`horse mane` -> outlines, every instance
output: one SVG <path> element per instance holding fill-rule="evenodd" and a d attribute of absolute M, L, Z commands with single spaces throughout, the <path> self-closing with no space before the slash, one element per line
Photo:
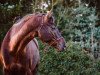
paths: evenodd
<path fill-rule="evenodd" d="M 1 53 L 1 42 L 0 44 L 0 69 L 3 65 L 3 61 Z"/>
<path fill-rule="evenodd" d="M 11 30 L 10 36 L 12 36 L 10 38 L 19 31 L 26 22 L 31 18 L 37 15 L 37 17 L 41 17 L 41 16 L 46 14 L 44 13 L 32 13 L 34 14 L 29 14 L 20 19 L 20 17 L 17 21 L 16 19 L 15 22 L 12 27 Z"/>
<path fill-rule="evenodd" d="M 19 18 L 16 20 L 15 21 L 14 25 L 18 25 L 25 21 L 26 20 L 27 21 L 30 17 L 31 16 L 34 14 L 29 14 L 23 17 L 24 18 Z"/>
<path fill-rule="evenodd" d="M 20 30 L 26 21 L 27 22 L 33 15 L 34 14 L 29 14 L 20 19 L 16 20 L 11 29 L 10 38 Z"/>
<path fill-rule="evenodd" d="M 39 17 L 43 15 L 45 15 L 45 13 L 34 13 L 32 14 L 28 14 L 23 17 L 24 18 L 19 18 L 16 20 L 14 22 L 13 26 L 21 25 L 22 23 L 27 21 L 33 16 L 38 15 Z"/>

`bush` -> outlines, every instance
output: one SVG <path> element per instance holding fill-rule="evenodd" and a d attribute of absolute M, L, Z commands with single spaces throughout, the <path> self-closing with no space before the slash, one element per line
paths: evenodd
<path fill-rule="evenodd" d="M 74 43 L 69 43 L 70 45 L 68 49 L 67 49 L 63 52 L 58 52 L 52 48 L 51 47 L 47 53 L 46 53 L 43 51 L 42 51 L 44 47 L 45 46 L 40 43 L 41 50 L 40 51 L 41 59 L 39 67 L 39 71 L 40 75 L 95 75 L 100 74 L 99 72 L 100 66 L 98 66 L 98 64 L 100 64 L 100 63 L 99 63 L 98 63 L 96 68 L 94 61 L 87 55 L 82 51 L 80 46 L 78 45 L 72 44 Z"/>

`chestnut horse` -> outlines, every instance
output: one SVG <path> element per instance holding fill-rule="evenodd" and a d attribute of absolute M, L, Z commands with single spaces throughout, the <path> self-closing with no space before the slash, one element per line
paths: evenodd
<path fill-rule="evenodd" d="M 53 47 L 57 49 L 57 51 L 63 51 L 65 47 L 65 41 L 63 37 L 61 35 L 59 31 L 55 25 L 54 18 L 51 11 L 48 11 L 50 12 L 43 14 L 45 13 L 38 13 L 30 14 L 24 17 L 18 21 L 10 28 L 5 37 L 2 43 L 1 48 L 1 52 L 3 60 L 4 75 L 36 75 L 37 65 L 38 67 L 40 57 L 39 56 L 39 51 L 38 44 L 35 38 L 35 37 L 39 37 L 40 40 L 44 43 L 46 43 Z"/>

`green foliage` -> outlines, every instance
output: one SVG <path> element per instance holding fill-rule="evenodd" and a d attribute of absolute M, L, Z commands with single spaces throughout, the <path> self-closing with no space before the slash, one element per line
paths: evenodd
<path fill-rule="evenodd" d="M 97 52 L 99 51 L 99 48 L 98 51 L 97 51 L 97 47 L 99 47 L 100 45 L 98 45 L 96 44 L 100 42 L 98 41 L 100 38 L 100 30 L 99 32 L 100 28 L 99 30 L 100 27 L 95 27 L 96 23 L 98 20 L 98 18 L 96 14 L 96 8 L 85 6 L 87 5 L 80 3 L 82 4 L 77 5 L 77 4 L 73 6 L 65 8 L 66 7 L 64 7 L 60 4 L 59 4 L 54 7 L 54 11 L 56 19 L 56 24 L 60 30 L 61 32 L 62 30 L 62 35 L 65 37 L 66 41 L 72 40 L 74 42 L 79 43 L 82 49 L 86 48 L 88 49 L 92 49 L 90 50 L 95 56 L 94 52 L 95 53 L 96 50 Z M 59 11 L 61 12 L 58 12 Z"/>
<path fill-rule="evenodd" d="M 32 5 L 31 5 L 33 0 L 32 1 L 30 0 L 29 1 L 25 0 L 16 0 L 12 1 L 10 0 L 6 0 L 4 1 L 0 1 L 0 19 L 1 17 L 0 22 L 0 45 L 2 41 L 9 28 L 13 25 L 13 22 L 15 18 L 16 17 L 20 16 L 21 17 L 25 15 L 33 12 L 32 9 Z"/>
<path fill-rule="evenodd" d="M 81 38 L 78 40 L 82 40 L 81 37 L 82 35 L 83 37 L 83 33 L 89 40 L 91 33 L 91 26 L 94 26 L 94 28 L 97 34 L 100 32 L 97 33 L 97 32 L 99 29 L 95 27 L 95 24 L 97 20 L 97 16 L 95 15 L 96 11 L 95 8 L 90 8 L 82 4 L 81 6 L 77 6 L 65 8 L 64 7 L 59 5 L 59 6 L 56 7 L 54 11 L 55 13 L 54 12 L 56 19 L 56 23 L 60 30 L 62 30 L 62 34 L 66 37 L 66 40 L 69 40 L 71 39 L 72 36 L 72 38 L 77 40 L 78 39 L 77 37 Z M 58 12 L 59 11 L 61 12 Z M 69 36 L 69 39 L 68 38 Z"/>
<path fill-rule="evenodd" d="M 95 75 L 100 74 L 99 72 L 100 66 L 99 67 L 100 62 L 99 62 L 95 65 L 93 60 L 81 50 L 81 47 L 77 44 L 76 44 L 69 42 L 68 44 L 70 45 L 69 48 L 62 52 L 60 52 L 60 53 L 51 48 L 50 48 L 48 52 L 45 52 L 43 51 L 44 45 L 43 45 L 40 43 L 39 43 L 41 47 L 40 49 L 41 49 L 40 51 L 41 59 L 39 67 L 39 73 L 42 75 Z"/>

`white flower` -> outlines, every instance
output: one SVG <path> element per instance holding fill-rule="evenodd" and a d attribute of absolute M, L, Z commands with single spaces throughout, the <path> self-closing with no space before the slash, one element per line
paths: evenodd
<path fill-rule="evenodd" d="M 87 6 L 88 8 L 88 4 L 84 4 Z"/>

